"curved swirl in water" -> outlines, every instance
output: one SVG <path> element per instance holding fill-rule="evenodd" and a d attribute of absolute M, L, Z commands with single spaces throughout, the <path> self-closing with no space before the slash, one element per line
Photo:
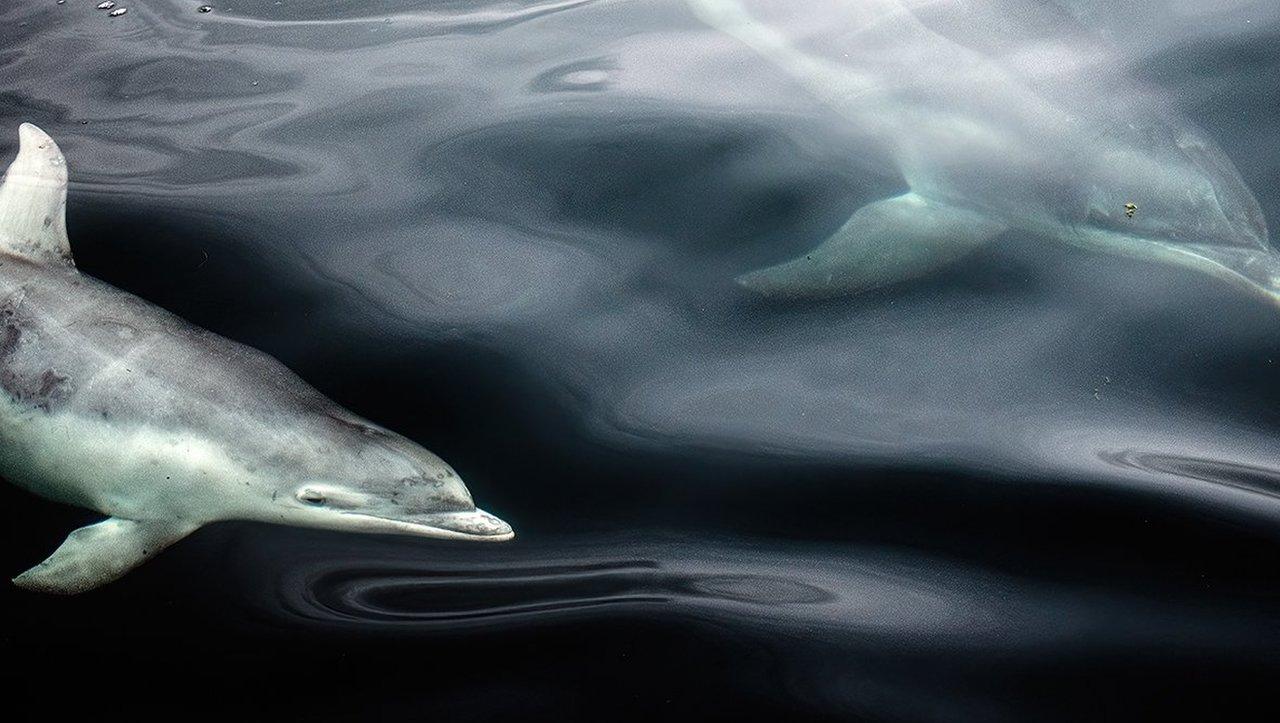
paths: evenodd
<path fill-rule="evenodd" d="M 1213 459 L 1127 449 L 1116 451 L 1104 451 L 1099 453 L 1100 459 L 1114 466 L 1172 475 L 1188 479 L 1206 482 L 1280 499 L 1280 470 Z"/>
<path fill-rule="evenodd" d="M 690 574 L 667 570 L 651 559 L 618 561 L 441 570 L 380 564 L 353 566 L 333 562 L 301 570 L 281 587 L 282 600 L 291 612 L 313 620 L 341 620 L 366 623 L 411 624 L 418 627 L 474 621 L 489 623 L 564 616 L 590 609 L 608 607 L 723 605 L 755 606 L 818 605 L 836 601 L 836 596 L 825 589 L 780 575 L 729 573 Z"/>

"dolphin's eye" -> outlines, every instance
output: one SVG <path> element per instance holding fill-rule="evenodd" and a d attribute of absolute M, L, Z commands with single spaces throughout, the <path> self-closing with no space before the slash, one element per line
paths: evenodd
<path fill-rule="evenodd" d="M 319 491 L 312 489 L 305 489 L 298 493 L 298 499 L 309 504 L 320 505 L 324 504 L 326 500 L 325 496 Z"/>

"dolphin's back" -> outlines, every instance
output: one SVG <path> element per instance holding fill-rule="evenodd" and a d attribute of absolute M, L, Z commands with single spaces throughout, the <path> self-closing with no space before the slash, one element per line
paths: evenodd
<path fill-rule="evenodd" d="M 153 398 L 152 402 L 172 407 L 146 410 L 146 417 L 156 419 L 156 413 L 178 415 L 191 399 L 246 407 L 265 406 L 265 401 L 295 405 L 333 406 L 325 398 L 270 356 L 200 328 L 133 295 L 68 268 L 35 265 L 19 260 L 0 260 L 0 310 L 4 326 L 0 350 L 0 384 L 10 396 L 17 395 L 38 406 L 83 405 L 106 401 L 101 392 L 110 387 L 146 385 L 172 387 L 173 399 Z M 45 372 L 67 378 L 54 389 L 32 392 L 31 377 L 47 376 Z M 103 409 L 127 415 L 127 408 Z"/>
<path fill-rule="evenodd" d="M 228 441 L 233 446 L 225 451 L 237 458 L 289 455 L 289 441 L 280 439 L 281 428 L 322 440 L 339 438 L 338 429 L 351 416 L 270 356 L 207 331 L 145 301 L 64 266 L 41 265 L 7 257 L 0 260 L 0 396 L 10 404 L 0 405 L 0 444 L 24 432 L 26 421 L 60 415 L 85 423 L 108 424 L 117 430 L 145 430 L 153 434 L 182 435 L 196 432 Z"/>

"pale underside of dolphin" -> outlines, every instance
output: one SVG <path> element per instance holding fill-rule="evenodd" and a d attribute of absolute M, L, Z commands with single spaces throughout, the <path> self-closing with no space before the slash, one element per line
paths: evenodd
<path fill-rule="evenodd" d="M 248 520 L 344 531 L 501 542 L 514 536 L 509 525 L 477 508 L 455 471 L 431 452 L 336 405 L 269 356 L 196 327 L 140 299 L 76 271 L 65 227 L 67 164 L 56 143 L 33 124 L 20 128 L 20 148 L 0 187 L 0 476 L 43 497 L 103 512 L 109 519 L 74 531 L 48 559 L 13 580 L 21 587 L 44 592 L 77 593 L 109 583 L 206 523 L 222 520 Z"/>
<path fill-rule="evenodd" d="M 1094 250 L 1184 267 L 1212 275 L 1274 303 L 1280 303 L 1280 258 L 1272 251 L 1260 206 L 1227 156 L 1193 126 L 1159 107 L 1071 107 L 1068 91 L 1057 95 L 1026 81 L 1004 65 L 937 32 L 914 14 L 917 4 L 902 0 L 847 0 L 832 22 L 853 24 L 839 61 L 805 49 L 757 18 L 737 0 L 687 0 L 696 16 L 777 66 L 885 151 L 909 187 L 905 194 L 864 205 L 825 242 L 799 258 L 738 277 L 743 286 L 774 296 L 815 296 L 853 294 L 921 276 L 961 258 L 1006 231 L 1018 231 Z"/>

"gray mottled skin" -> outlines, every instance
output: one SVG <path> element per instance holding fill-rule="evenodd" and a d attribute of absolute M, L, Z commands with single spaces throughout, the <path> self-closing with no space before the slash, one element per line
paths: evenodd
<path fill-rule="evenodd" d="M 916 13 L 932 11 L 933 4 L 908 0 L 846 0 L 835 17 L 854 30 L 840 45 L 838 62 L 804 47 L 750 14 L 738 0 L 687 0 L 695 15 L 779 67 L 886 152 L 911 188 L 906 194 L 864 206 L 827 241 L 803 257 L 739 277 L 744 286 L 775 295 L 814 295 L 854 293 L 924 274 L 964 255 L 1008 229 L 1091 249 L 1182 266 L 1215 276 L 1275 303 L 1280 299 L 1280 258 L 1271 250 L 1260 206 L 1227 156 L 1202 133 L 1158 103 L 1118 102 L 1107 96 L 1092 97 L 1075 86 L 1089 83 L 1082 73 L 1050 73 L 1063 58 L 1051 58 L 1016 73 L 1016 63 L 1001 63 L 924 23 Z M 776 11 L 784 5 L 759 4 Z"/>
<path fill-rule="evenodd" d="M 50 138 L 26 124 L 19 156 L 8 174 L 9 199 L 0 205 L 0 476 L 43 496 L 103 512 L 114 519 L 77 531 L 50 559 L 15 580 L 22 586 L 52 592 L 77 592 L 108 582 L 202 524 L 218 520 L 241 519 L 341 530 L 483 540 L 509 540 L 511 527 L 475 507 L 465 485 L 445 462 L 409 440 L 368 422 L 337 406 L 267 355 L 194 326 L 134 296 L 78 272 L 59 246 L 58 222 L 7 223 L 4 215 L 11 206 L 46 202 L 48 193 L 65 193 L 65 177 L 41 184 L 43 171 L 61 168 L 61 155 Z M 12 192 L 15 185 L 29 190 L 30 199 Z M 49 159 L 29 157 L 52 148 Z"/>

